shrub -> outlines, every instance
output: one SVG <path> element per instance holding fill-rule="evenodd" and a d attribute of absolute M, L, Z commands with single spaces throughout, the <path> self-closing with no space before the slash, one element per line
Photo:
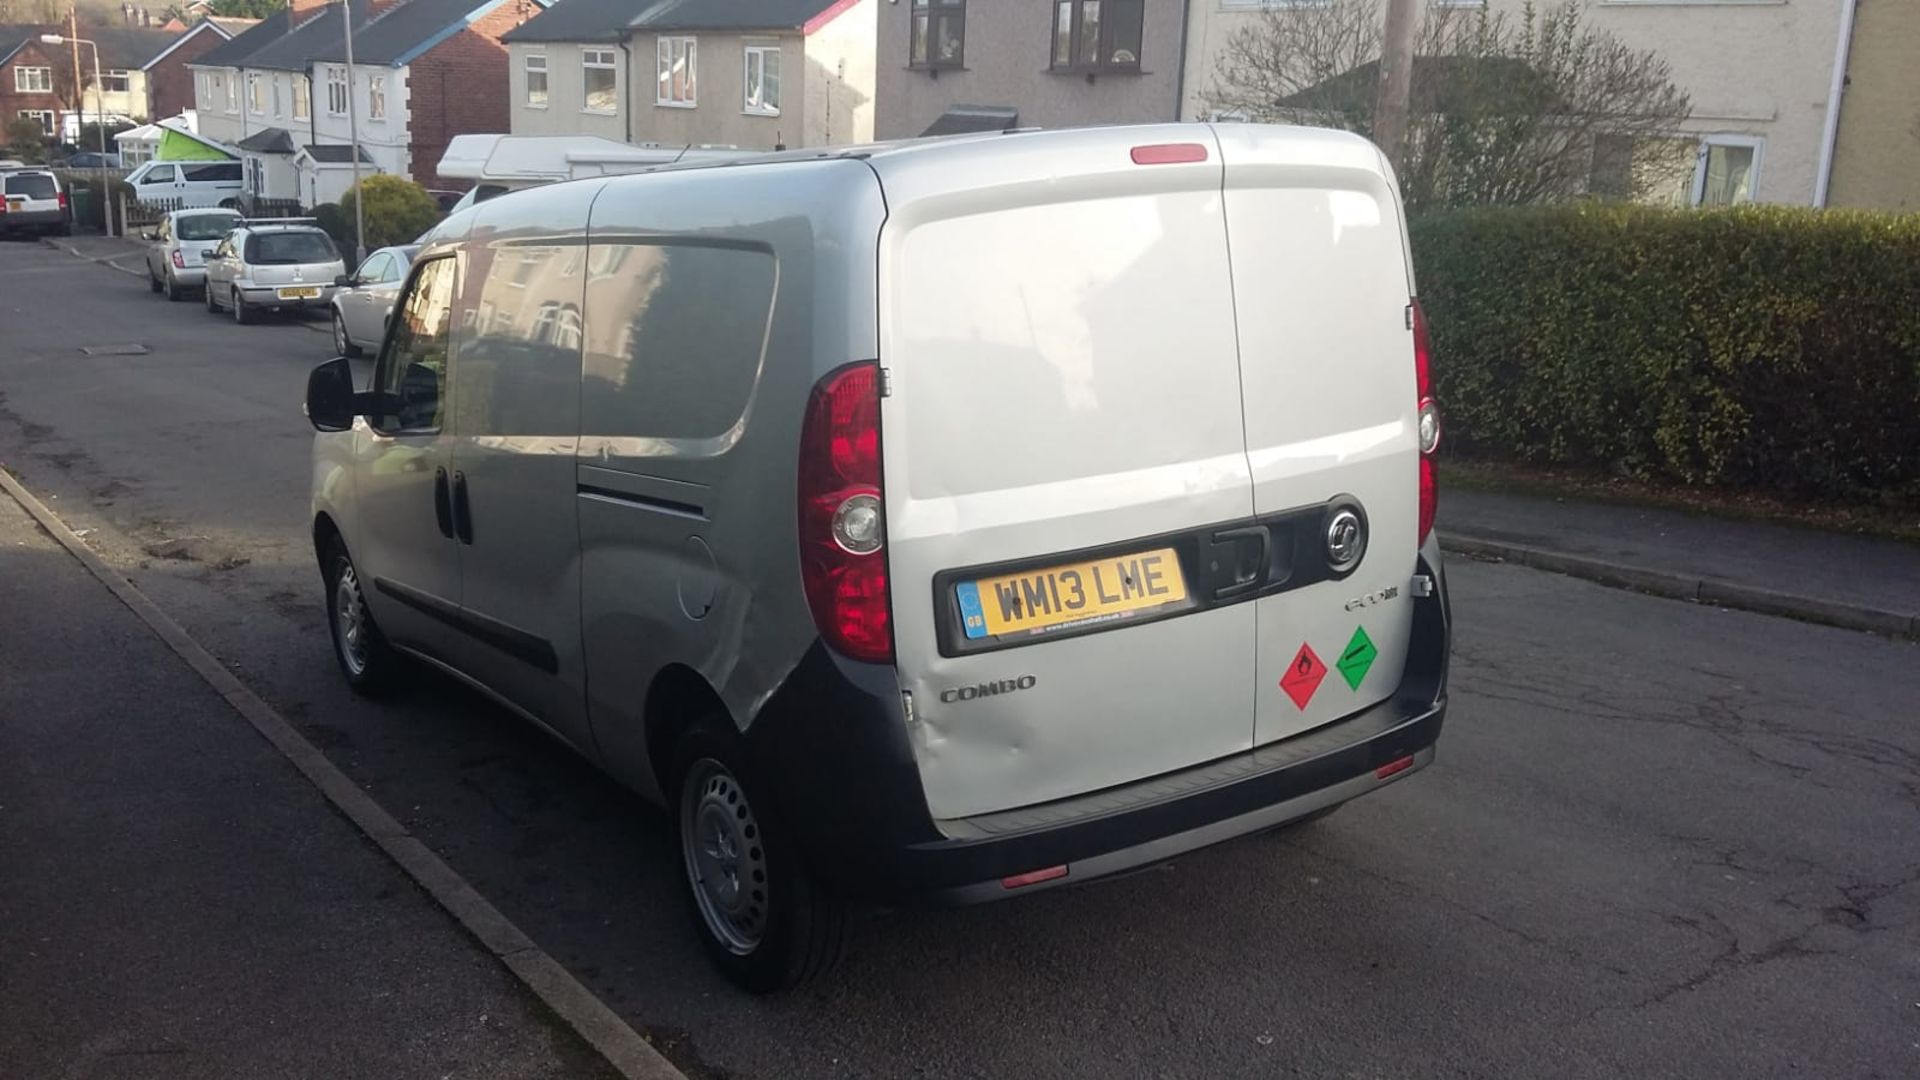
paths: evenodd
<path fill-rule="evenodd" d="M 1419 287 L 1435 340 L 1437 389 L 1454 451 L 1701 485 L 1810 497 L 1920 505 L 1920 248 L 1920 216 L 1765 207 L 1702 211 L 1577 204 L 1564 206 L 1469 210 L 1416 219 L 1410 226 Z"/>
<path fill-rule="evenodd" d="M 322 203 L 313 207 L 310 214 L 321 228 L 328 233 L 345 259 L 352 261 L 355 248 L 355 227 L 351 214 L 343 211 L 341 205 L 334 203 Z"/>
<path fill-rule="evenodd" d="M 365 242 L 369 251 L 379 247 L 410 243 L 440 220 L 441 214 L 437 202 L 423 187 L 400 177 L 389 175 L 375 175 L 362 180 L 357 189 L 348 191 L 339 204 L 347 225 L 348 241 L 342 249 L 351 253 L 356 199 L 361 191 L 365 194 L 364 219 Z"/>

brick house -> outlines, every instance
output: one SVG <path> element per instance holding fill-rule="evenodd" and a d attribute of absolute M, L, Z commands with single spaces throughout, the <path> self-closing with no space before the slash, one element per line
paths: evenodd
<path fill-rule="evenodd" d="M 200 132 L 213 139 L 239 148 L 246 162 L 249 190 L 263 198 L 293 198 L 309 204 L 337 200 L 351 182 L 349 103 L 357 123 L 363 170 L 401 175 L 431 187 L 465 187 L 442 180 L 434 171 L 451 138 L 456 134 L 506 132 L 509 124 L 507 52 L 499 37 L 544 9 L 545 0 L 366 0 L 353 4 L 354 63 L 346 64 L 343 8 L 313 0 L 290 0 L 289 6 L 246 33 L 209 50 L 191 64 Z"/>
<path fill-rule="evenodd" d="M 195 106 L 193 73 L 188 66 L 208 52 L 257 24 L 258 19 L 206 18 L 189 27 L 165 49 L 146 62 L 141 69 L 145 75 L 148 99 L 148 116 L 156 119 L 176 116 Z"/>
<path fill-rule="evenodd" d="M 38 40 L 42 33 L 65 33 L 64 28 L 55 25 L 13 24 L 0 26 L 0 127 L 23 118 L 37 121 L 49 142 L 57 137 L 75 100 L 71 58 L 62 47 L 45 45 Z"/>

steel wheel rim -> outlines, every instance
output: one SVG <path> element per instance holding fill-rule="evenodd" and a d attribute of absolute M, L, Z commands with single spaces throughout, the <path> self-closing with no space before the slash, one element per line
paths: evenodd
<path fill-rule="evenodd" d="M 348 342 L 343 319 L 337 309 L 333 314 L 333 323 L 336 355 L 345 355 L 348 347 Z"/>
<path fill-rule="evenodd" d="M 753 952 L 763 940 L 769 920 L 769 876 L 761 829 L 738 780 L 718 761 L 701 758 L 690 771 L 681 797 L 680 820 L 683 860 L 698 909 L 710 932 L 733 954 L 744 956 Z"/>
<path fill-rule="evenodd" d="M 370 624 L 355 570 L 348 562 L 343 567 L 336 580 L 334 596 L 336 635 L 342 660 L 350 673 L 356 676 L 364 674 L 368 661 Z"/>

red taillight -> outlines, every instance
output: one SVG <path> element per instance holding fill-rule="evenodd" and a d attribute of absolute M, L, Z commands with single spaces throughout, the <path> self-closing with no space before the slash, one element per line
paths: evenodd
<path fill-rule="evenodd" d="M 1002 879 L 1003 889 L 1012 890 L 1068 876 L 1069 868 L 1064 864 L 1006 877 Z"/>
<path fill-rule="evenodd" d="M 61 210 L 69 209 L 69 197 L 67 192 L 63 190 L 58 192 L 57 196 L 58 206 Z"/>
<path fill-rule="evenodd" d="M 1155 144 L 1136 146 L 1131 149 L 1130 155 L 1133 163 L 1142 165 L 1204 162 L 1208 160 L 1208 151 L 1202 143 L 1174 143 L 1170 144 Z"/>
<path fill-rule="evenodd" d="M 879 420 L 879 365 L 874 361 L 843 367 L 823 380 L 811 396 L 801 436 L 798 500 L 803 583 L 816 625 L 829 646 L 852 659 L 883 663 L 892 659 L 889 593 L 884 549 Z"/>
<path fill-rule="evenodd" d="M 1431 391 L 1432 352 L 1426 319 L 1417 298 L 1409 302 L 1412 314 L 1416 371 L 1417 431 L 1420 452 L 1419 476 L 1418 541 L 1423 546 L 1431 532 L 1437 508 L 1437 480 L 1434 454 L 1439 444 L 1441 429 L 1440 416 Z"/>
<path fill-rule="evenodd" d="M 1412 767 L 1415 762 L 1414 756 L 1406 756 L 1379 767 L 1375 771 L 1376 778 L 1383 780 L 1391 777 Z"/>
<path fill-rule="evenodd" d="M 176 268 L 185 269 L 185 264 L 183 254 L 181 250 L 176 249 L 171 254 L 171 261 Z"/>

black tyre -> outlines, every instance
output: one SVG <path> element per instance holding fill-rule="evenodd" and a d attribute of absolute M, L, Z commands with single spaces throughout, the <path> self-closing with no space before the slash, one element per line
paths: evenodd
<path fill-rule="evenodd" d="M 811 879 L 772 802 L 724 718 L 693 729 L 681 739 L 675 758 L 673 802 L 692 921 L 708 954 L 729 980 L 752 993 L 770 993 L 802 985 L 831 971 L 844 953 L 847 931 L 847 905 Z"/>
<path fill-rule="evenodd" d="M 148 271 L 149 287 L 151 293 L 158 294 L 163 291 L 163 286 L 160 280 L 154 276 L 150 267 Z"/>
<path fill-rule="evenodd" d="M 210 282 L 203 289 L 203 299 L 206 310 L 210 313 L 218 314 L 220 310 L 216 297 L 216 293 Z"/>
<path fill-rule="evenodd" d="M 336 355 L 354 358 L 362 355 L 362 349 L 352 342 L 347 332 L 343 317 L 338 310 L 334 309 L 331 314 L 333 337 Z"/>
<path fill-rule="evenodd" d="M 391 690 L 397 684 L 402 660 L 386 640 L 373 620 L 358 573 L 344 547 L 336 542 L 327 551 L 324 564 L 329 626 L 336 660 L 351 690 L 366 696 L 378 696 Z"/>
<path fill-rule="evenodd" d="M 163 288 L 166 299 L 170 302 L 177 302 L 181 300 L 183 295 L 177 280 L 169 273 L 165 279 Z"/>
<path fill-rule="evenodd" d="M 254 315 L 249 311 L 239 290 L 235 287 L 230 294 L 231 311 L 235 323 L 239 325 L 249 325 L 255 321 Z"/>

